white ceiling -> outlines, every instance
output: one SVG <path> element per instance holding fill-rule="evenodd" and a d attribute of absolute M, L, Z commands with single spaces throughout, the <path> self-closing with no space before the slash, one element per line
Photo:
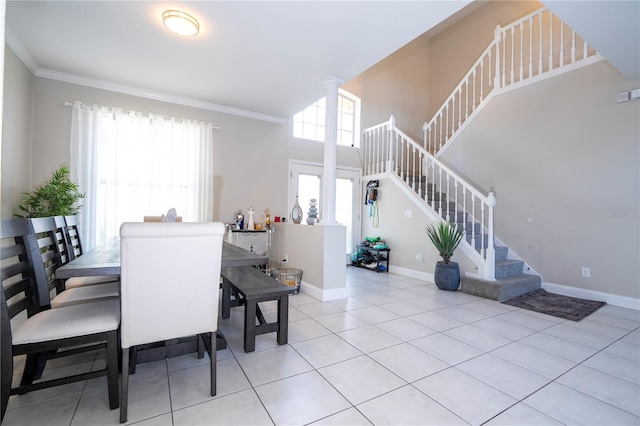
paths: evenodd
<path fill-rule="evenodd" d="M 328 77 L 349 80 L 471 3 L 467 1 L 199 1 L 181 2 L 141 1 L 7 1 L 6 40 L 35 75 L 99 87 L 273 121 L 282 122 L 324 95 L 324 80 Z M 164 10 L 177 8 L 195 16 L 201 24 L 200 34 L 194 38 L 182 38 L 171 34 L 162 26 L 161 15 Z"/>
<path fill-rule="evenodd" d="M 425 32 L 433 32 L 460 19 L 483 5 L 483 1 L 460 0 L 384 1 L 176 1 L 7 1 L 6 24 L 6 41 L 35 75 L 223 112 L 282 123 L 301 109 L 324 95 L 324 79 L 331 76 L 348 81 Z M 640 78 L 640 1 L 569 1 L 549 0 L 544 3 L 568 23 L 629 79 Z M 173 35 L 162 26 L 161 17 L 163 11 L 176 8 L 196 16 L 201 25 L 201 32 L 196 38 L 181 38 Z"/>

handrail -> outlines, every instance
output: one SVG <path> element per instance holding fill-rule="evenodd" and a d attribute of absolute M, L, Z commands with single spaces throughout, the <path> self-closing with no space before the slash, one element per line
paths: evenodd
<path fill-rule="evenodd" d="M 493 228 L 493 211 L 496 201 L 493 193 L 484 193 L 434 156 L 395 126 L 395 119 L 392 115 L 388 121 L 369 128 L 364 133 L 364 175 L 389 173 L 401 180 L 407 188 L 413 191 L 420 200 L 423 206 L 432 212 L 434 216 L 461 225 L 466 237 L 461 244 L 468 246 L 469 251 L 473 250 L 482 265 L 484 279 L 495 280 L 495 254 Z"/>
<path fill-rule="evenodd" d="M 590 63 L 587 59 L 599 56 L 597 52 L 547 8 L 542 8 L 504 27 L 496 26 L 493 40 L 480 56 L 429 121 L 423 125 L 424 139 L 422 144 L 417 143 L 395 126 L 395 119 L 392 115 L 389 120 L 366 129 L 363 138 L 363 175 L 383 174 L 388 173 L 399 178 L 408 190 L 414 191 L 423 205 L 437 217 L 461 224 L 467 236 L 461 244 L 468 247 L 474 261 L 483 268 L 483 277 L 488 280 L 495 280 L 494 218 L 495 196 L 492 192 L 486 193 L 462 177 L 438 159 L 468 122 L 498 90 L 528 80 L 533 81 L 559 69 L 571 69 Z"/>
<path fill-rule="evenodd" d="M 429 121 L 425 122 L 423 128 L 424 136 L 423 147 L 437 157 L 441 155 L 461 130 L 470 117 L 484 105 L 488 99 L 496 90 L 518 83 L 540 77 L 552 71 L 575 64 L 598 55 L 592 47 L 547 8 L 542 8 L 503 27 L 497 26 L 494 33 L 494 38 Z"/>

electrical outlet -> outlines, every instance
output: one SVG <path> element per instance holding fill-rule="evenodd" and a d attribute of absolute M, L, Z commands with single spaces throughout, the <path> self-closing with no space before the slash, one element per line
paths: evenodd
<path fill-rule="evenodd" d="M 420 254 L 416 254 L 415 259 L 416 257 L 416 261 L 421 262 L 422 260 L 422 255 Z"/>
<path fill-rule="evenodd" d="M 288 256 L 289 255 L 285 254 L 283 260 L 283 262 L 288 262 Z"/>
<path fill-rule="evenodd" d="M 590 268 L 586 267 L 582 267 L 581 269 L 582 277 L 584 277 L 586 278 L 590 277 Z"/>
<path fill-rule="evenodd" d="M 413 217 L 412 216 L 412 210 L 405 210 L 404 213 L 404 217 L 409 218 Z"/>

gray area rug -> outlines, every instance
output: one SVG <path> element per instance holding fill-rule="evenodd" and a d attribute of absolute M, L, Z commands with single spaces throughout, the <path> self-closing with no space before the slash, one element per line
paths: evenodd
<path fill-rule="evenodd" d="M 537 312 L 554 316 L 568 320 L 576 321 L 580 321 L 588 316 L 607 303 L 570 297 L 547 292 L 542 289 L 534 291 L 512 299 L 504 301 L 502 303 Z"/>

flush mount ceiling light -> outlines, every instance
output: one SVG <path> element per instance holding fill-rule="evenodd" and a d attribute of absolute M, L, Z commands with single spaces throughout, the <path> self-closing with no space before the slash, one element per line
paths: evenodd
<path fill-rule="evenodd" d="M 175 34 L 182 36 L 193 37 L 199 33 L 199 23 L 194 17 L 184 12 L 176 10 L 166 10 L 162 16 L 165 27 Z"/>

